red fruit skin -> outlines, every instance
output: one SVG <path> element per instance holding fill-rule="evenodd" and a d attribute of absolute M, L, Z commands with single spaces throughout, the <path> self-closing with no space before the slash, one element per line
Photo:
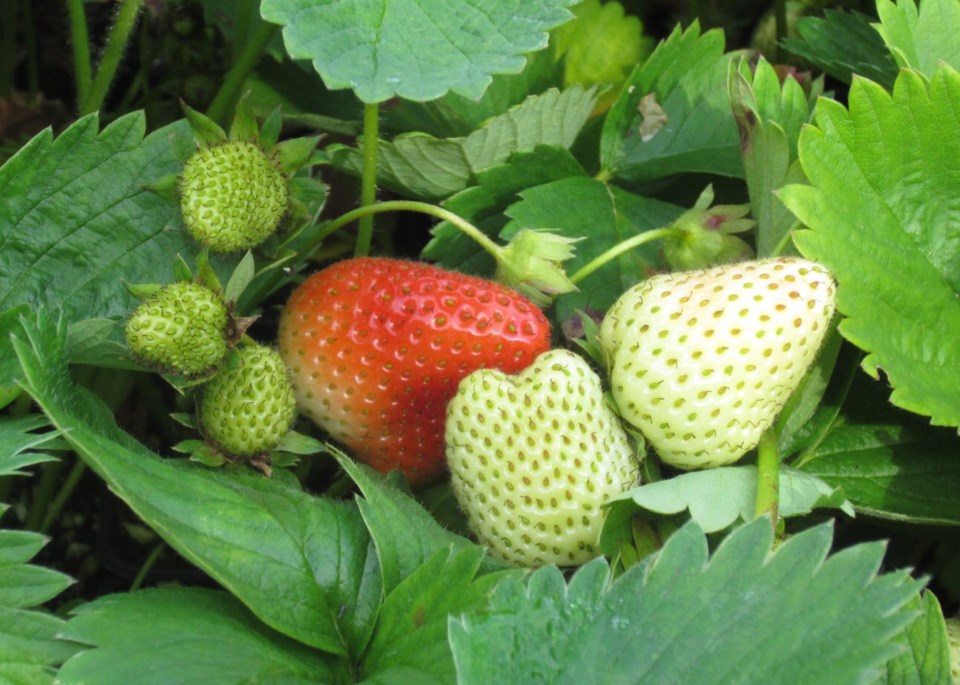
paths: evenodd
<path fill-rule="evenodd" d="M 399 468 L 412 485 L 422 485 L 446 473 L 444 434 L 446 407 L 464 376 L 479 368 L 495 368 L 508 373 L 519 373 L 550 347 L 550 324 L 538 307 L 518 293 L 492 281 L 448 271 L 423 263 L 383 258 L 357 258 L 340 261 L 310 277 L 293 293 L 282 312 L 279 329 L 279 350 L 291 372 L 300 410 L 353 452 L 354 457 L 383 473 Z"/>

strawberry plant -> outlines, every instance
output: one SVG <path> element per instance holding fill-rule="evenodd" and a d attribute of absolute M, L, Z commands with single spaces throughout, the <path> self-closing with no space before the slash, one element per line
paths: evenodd
<path fill-rule="evenodd" d="M 649 4 L 620 0 L 465 1 L 189 0 L 67 3 L 67 14 L 12 0 L 0 10 L 0 682 L 47 683 L 950 683 L 957 677 L 960 594 L 960 354 L 960 79 L 959 0 Z"/>

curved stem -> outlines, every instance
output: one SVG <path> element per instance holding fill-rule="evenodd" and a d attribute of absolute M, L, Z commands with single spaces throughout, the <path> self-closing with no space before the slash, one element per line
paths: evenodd
<path fill-rule="evenodd" d="M 134 592 L 139 589 L 166 547 L 166 543 L 161 540 L 153 549 L 145 560 L 131 584 L 128 592 Z"/>
<path fill-rule="evenodd" d="M 380 213 L 392 211 L 412 211 L 430 215 L 450 223 L 479 243 L 484 249 L 496 257 L 502 248 L 492 240 L 478 228 L 461 217 L 441 207 L 424 202 L 399 200 L 382 202 L 361 207 L 350 211 L 331 221 L 317 237 L 317 242 L 330 235 L 349 223 Z"/>
<path fill-rule="evenodd" d="M 681 237 L 685 233 L 680 229 L 669 227 L 664 227 L 641 233 L 612 247 L 582 267 L 570 277 L 570 281 L 577 284 L 597 270 L 622 254 L 636 247 L 658 239 L 673 237 Z"/>
<path fill-rule="evenodd" d="M 792 227 L 790 231 L 789 229 L 774 248 L 769 256 L 772 257 L 776 257 L 782 254 L 792 240 Z M 793 225 L 796 226 L 799 222 Z"/>
<path fill-rule="evenodd" d="M 777 525 L 779 502 L 779 491 L 780 457 L 775 429 L 771 427 L 762 433 L 758 446 L 758 456 L 757 465 L 758 473 L 757 492 L 755 512 L 756 517 L 770 515 L 775 529 Z"/>
<path fill-rule="evenodd" d="M 379 105 L 375 103 L 368 103 L 364 105 L 363 123 L 363 157 L 361 187 L 361 209 L 372 206 L 376 201 L 377 162 L 378 131 L 379 119 Z M 373 227 L 373 214 L 366 214 L 361 216 L 355 249 L 355 256 L 364 256 L 369 254 L 372 241 Z"/>
<path fill-rule="evenodd" d="M 280 27 L 274 24 L 262 23 L 257 29 L 252 38 L 244 43 L 234 63 L 226 75 L 222 84 L 206 112 L 208 117 L 220 123 L 224 123 L 228 113 L 234 105 L 247 78 L 254 68 L 268 45 Z"/>
<path fill-rule="evenodd" d="M 86 463 L 77 456 L 75 462 L 57 494 L 50 504 L 46 511 L 40 530 L 41 534 L 49 531 L 58 517 L 71 496 L 76 489 L 87 469 Z"/>
<path fill-rule="evenodd" d="M 91 85 L 92 71 L 89 47 L 89 35 L 84 8 L 83 0 L 67 0 L 68 13 L 75 75 L 76 102 L 81 103 L 86 99 Z"/>
<path fill-rule="evenodd" d="M 81 104 L 80 111 L 81 116 L 99 110 L 102 106 L 120 62 L 124 51 L 142 5 L 143 0 L 122 0 L 115 22 L 111 30 L 105 50 L 98 66 L 89 91 Z"/>

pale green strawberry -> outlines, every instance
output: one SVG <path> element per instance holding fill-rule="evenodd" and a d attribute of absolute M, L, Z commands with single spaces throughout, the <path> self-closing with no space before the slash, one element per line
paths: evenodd
<path fill-rule="evenodd" d="M 541 354 L 531 366 L 515 377 L 490 368 L 475 371 L 462 380 L 447 410 L 446 431 L 447 456 L 454 492 L 477 538 L 497 557 L 514 565 L 530 567 L 547 564 L 580 565 L 598 554 L 597 544 L 604 517 L 603 503 L 637 483 L 639 469 L 627 437 L 604 398 L 599 378 L 582 358 L 567 350 L 555 350 Z"/>
<path fill-rule="evenodd" d="M 955 617 L 951 617 L 946 619 L 951 678 L 953 683 L 960 683 L 960 619 Z"/>
<path fill-rule="evenodd" d="M 217 447 L 234 456 L 254 456 L 274 449 L 291 428 L 296 412 L 294 391 L 285 366 L 278 352 L 262 345 L 242 345 L 237 350 L 237 358 L 224 368 L 203 388 L 199 411 L 201 429 L 205 437 Z"/>
<path fill-rule="evenodd" d="M 275 163 L 271 161 L 259 146 L 246 141 L 228 141 L 200 148 L 189 158 L 180 177 L 181 209 L 186 228 L 200 243 L 217 252 L 233 252 L 250 249 L 260 244 L 276 231 L 287 210 L 288 200 L 288 188 L 286 179 Z"/>
<path fill-rule="evenodd" d="M 163 287 L 140 304 L 126 324 L 125 334 L 128 347 L 144 364 L 169 372 L 185 376 L 201 375 L 211 370 L 223 361 L 228 351 L 227 330 L 229 323 L 229 313 L 223 298 L 216 292 L 202 285 L 188 282 L 177 282 Z"/>
<path fill-rule="evenodd" d="M 705 270 L 658 275 L 627 290 L 608 312 L 601 326 L 601 343 L 610 366 L 611 390 L 623 418 L 639 429 L 665 462 L 684 469 L 712 467 L 733 463 L 756 445 L 814 361 L 835 308 L 835 282 L 823 266 L 798 258 L 777 258 L 726 265 Z"/>

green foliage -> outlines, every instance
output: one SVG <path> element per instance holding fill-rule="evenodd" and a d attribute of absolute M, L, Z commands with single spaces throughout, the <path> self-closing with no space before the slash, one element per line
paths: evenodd
<path fill-rule="evenodd" d="M 876 8 L 881 21 L 876 27 L 898 66 L 914 69 L 929 78 L 933 77 L 938 65 L 942 62 L 960 70 L 960 45 L 956 39 L 960 26 L 960 5 L 954 0 L 925 0 L 919 8 L 915 0 L 898 0 L 896 4 L 889 0 L 878 0 Z"/>
<path fill-rule="evenodd" d="M 654 682 L 836 684 L 861 682 L 899 651 L 890 636 L 907 625 L 913 615 L 904 608 L 918 588 L 903 572 L 876 576 L 883 551 L 879 544 L 858 545 L 827 558 L 832 529 L 822 525 L 799 534 L 771 551 L 773 535 L 768 521 L 760 519 L 733 532 L 710 557 L 704 533 L 692 523 L 677 531 L 653 559 L 634 567 L 612 582 L 605 561 L 597 560 L 580 569 L 567 586 L 558 570 L 548 567 L 533 574 L 525 586 L 518 581 L 504 581 L 498 588 L 488 610 L 451 619 L 451 640 L 460 683 L 518 682 L 558 684 L 592 682 L 601 664 L 605 683 Z M 764 648 L 775 638 L 776 648 Z M 731 659 L 735 653 L 749 658 Z"/>
<path fill-rule="evenodd" d="M 960 213 L 953 199 L 960 191 L 960 177 L 953 162 L 960 154 L 960 139 L 942 134 L 956 126 L 960 90 L 960 74 L 943 64 L 928 83 L 914 71 L 901 72 L 892 95 L 869 81 L 857 80 L 851 89 L 849 111 L 835 101 L 821 100 L 816 110 L 816 128 L 805 128 L 799 143 L 801 164 L 812 186 L 788 186 L 780 194 L 787 206 L 811 229 L 794 237 L 803 255 L 827 265 L 839 281 L 838 310 L 846 317 L 839 326 L 843 336 L 868 353 L 863 365 L 874 377 L 882 370 L 894 388 L 890 401 L 911 411 L 930 416 L 936 425 L 960 426 L 960 352 L 952 343 L 960 334 L 960 240 L 952 228 L 960 219 Z M 889 275 L 897 273 L 909 274 L 909 285 Z"/>
<path fill-rule="evenodd" d="M 910 601 L 909 607 L 919 613 L 904 632 L 904 638 L 909 651 L 887 663 L 886 673 L 882 674 L 878 682 L 888 685 L 950 685 L 954 682 L 950 670 L 949 644 L 943 615 L 938 601 L 933 593 L 927 591 Z"/>
<path fill-rule="evenodd" d="M 534 4 L 511 1 L 430 0 L 426 2 L 376 0 L 357 7 L 335 2 L 316 3 L 309 0 L 263 0 L 261 10 L 265 20 L 282 25 L 286 50 L 292 57 L 309 59 L 330 89 L 351 88 L 363 102 L 376 103 L 396 96 L 415 101 L 433 100 L 451 90 L 466 97 L 480 97 L 494 74 L 519 72 L 524 64 L 523 54 L 541 49 L 547 45 L 547 31 L 573 18 L 566 8 L 575 0 L 543 0 Z"/>

